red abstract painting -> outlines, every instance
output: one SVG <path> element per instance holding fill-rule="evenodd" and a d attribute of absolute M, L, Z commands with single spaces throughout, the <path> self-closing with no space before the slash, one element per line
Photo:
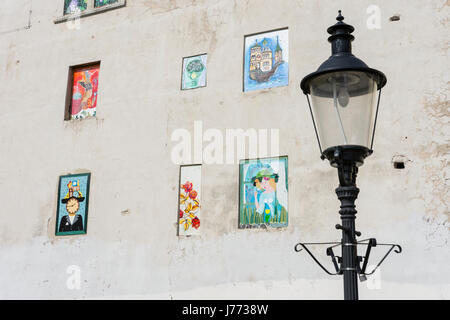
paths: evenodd
<path fill-rule="evenodd" d="M 99 64 L 94 66 L 86 67 L 74 70 L 73 75 L 72 104 L 71 102 L 71 119 L 79 119 L 96 115 L 96 111 L 98 92 Z"/>

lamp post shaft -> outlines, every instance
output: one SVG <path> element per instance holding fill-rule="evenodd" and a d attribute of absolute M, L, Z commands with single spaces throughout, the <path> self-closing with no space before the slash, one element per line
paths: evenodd
<path fill-rule="evenodd" d="M 357 273 L 358 275 L 357 267 L 358 263 L 357 258 L 357 248 L 355 236 L 355 222 L 356 216 L 355 201 L 360 190 L 354 185 L 352 186 L 340 186 L 336 189 L 336 193 L 341 203 L 339 214 L 341 215 L 342 227 L 342 258 L 341 269 L 343 273 L 344 287 L 344 300 L 358 300 L 358 284 Z"/>

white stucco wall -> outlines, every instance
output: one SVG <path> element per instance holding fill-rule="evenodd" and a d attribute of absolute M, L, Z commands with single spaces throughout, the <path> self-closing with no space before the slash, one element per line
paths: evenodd
<path fill-rule="evenodd" d="M 53 23 L 62 13 L 63 0 L 2 0 L 0 10 L 0 298 L 40 298 L 44 299 L 119 298 L 203 299 L 207 298 L 342 299 L 342 279 L 326 276 L 305 253 L 294 253 L 293 248 L 298 241 L 338 241 L 341 235 L 333 226 L 340 221 L 338 213 L 339 203 L 334 192 L 338 184 L 336 170 L 321 161 L 306 100 L 299 88 L 300 80 L 330 55 L 326 28 L 334 23 L 338 8 L 343 10 L 345 21 L 356 28 L 352 51 L 370 66 L 382 70 L 389 79 L 382 95 L 373 155 L 366 160 L 358 175 L 357 226 L 364 238 L 375 237 L 379 242 L 400 243 L 404 250 L 401 255 L 391 254 L 381 268 L 381 289 L 369 289 L 365 282 L 360 285 L 361 299 L 450 299 L 449 251 L 449 60 L 449 2 L 444 0 L 363 1 L 251 0 L 127 0 L 127 7 L 80 19 L 80 29 L 71 29 L 64 23 Z M 201 120 L 205 129 L 280 129 L 280 154 L 289 156 L 289 227 L 278 230 L 238 230 L 238 165 L 203 165 L 202 236 L 178 239 L 176 229 L 179 166 L 171 162 L 171 133 L 180 127 L 192 131 L 195 120 Z M 289 87 L 242 93 L 243 35 L 289 26 Z M 59 175 L 87 171 L 92 173 L 87 236 L 58 237 L 54 236 Z M 78 121 L 63 121 L 68 71 L 69 66 L 101 60 L 101 67 L 97 118 Z M 208 56 L 208 87 L 180 92 L 181 57 L 207 52 Z M 80 290 L 67 289 L 68 266 L 77 264 L 82 272 Z M 368 30 L 366 9 L 372 4 L 380 7 L 381 29 Z M 391 162 L 395 155 L 403 155 L 408 159 L 405 170 L 395 170 Z M 313 251 L 329 264 L 324 250 Z M 376 248 L 372 264 L 384 249 Z M 400 21 L 389 21 L 392 15 L 400 15 Z"/>

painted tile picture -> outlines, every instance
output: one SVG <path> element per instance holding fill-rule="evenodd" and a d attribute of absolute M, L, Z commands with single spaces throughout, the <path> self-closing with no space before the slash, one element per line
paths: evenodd
<path fill-rule="evenodd" d="M 262 33 L 245 37 L 244 60 L 244 92 L 288 85 L 288 54 L 289 50 L 288 33 L 288 28 L 276 31 Z"/>
<path fill-rule="evenodd" d="M 179 201 L 178 224 L 178 236 L 191 235 L 196 235 L 200 234 L 201 218 L 201 165 L 186 165 L 180 167 L 180 178 Z"/>
<path fill-rule="evenodd" d="M 182 90 L 191 89 L 202 87 L 206 87 L 206 78 L 207 70 L 206 66 L 207 60 L 207 54 L 204 54 L 195 56 L 183 58 L 182 81 Z"/>
<path fill-rule="evenodd" d="M 92 116 L 96 116 L 96 112 L 98 93 L 98 86 L 100 66 L 98 65 L 91 66 L 73 70 L 73 76 L 72 97 L 70 115 L 71 119 L 80 119 Z"/>
<path fill-rule="evenodd" d="M 64 14 L 69 14 L 73 13 L 77 11 L 83 11 L 87 9 L 87 1 L 89 0 L 65 0 L 64 7 Z"/>
<path fill-rule="evenodd" d="M 239 219 L 239 228 L 278 227 L 286 227 L 288 224 L 288 156 L 278 157 L 240 161 L 240 186 L 239 190 L 240 194 Z"/>
<path fill-rule="evenodd" d="M 85 234 L 87 229 L 88 202 L 89 196 L 90 173 L 84 174 L 80 174 L 60 176 L 56 222 L 56 235 L 59 236 L 64 235 Z"/>

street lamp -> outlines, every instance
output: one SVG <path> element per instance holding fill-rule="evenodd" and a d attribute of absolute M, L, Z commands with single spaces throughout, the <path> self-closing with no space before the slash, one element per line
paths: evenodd
<path fill-rule="evenodd" d="M 321 154 L 321 160 L 328 159 L 331 165 L 338 169 L 339 186 L 336 190 L 338 198 L 341 202 L 340 213 L 342 224 L 335 227 L 342 230 L 342 239 L 340 243 L 342 250 L 342 258 L 337 259 L 341 267 L 337 266 L 334 255 L 327 250 L 327 254 L 332 256 L 338 274 L 343 274 L 344 280 L 344 299 L 349 300 L 358 300 L 358 293 L 357 274 L 363 274 L 367 263 L 368 253 L 364 259 L 364 265 L 362 273 L 359 264 L 363 259 L 357 256 L 357 242 L 355 236 L 360 236 L 361 232 L 355 231 L 355 201 L 359 192 L 355 182 L 359 166 L 363 164 L 365 158 L 372 153 L 373 142 L 381 90 L 386 83 L 386 77 L 382 72 L 368 67 L 364 62 L 353 55 L 351 49 L 351 42 L 355 39 L 352 34 L 354 27 L 343 22 L 344 18 L 339 10 L 336 24 L 328 28 L 327 32 L 332 35 L 327 38 L 332 47 L 332 55 L 324 62 L 320 66 L 317 71 L 305 76 L 301 82 L 301 89 L 307 98 Z M 370 247 L 376 246 L 376 239 L 371 239 L 372 243 L 367 246 L 370 253 Z"/>

